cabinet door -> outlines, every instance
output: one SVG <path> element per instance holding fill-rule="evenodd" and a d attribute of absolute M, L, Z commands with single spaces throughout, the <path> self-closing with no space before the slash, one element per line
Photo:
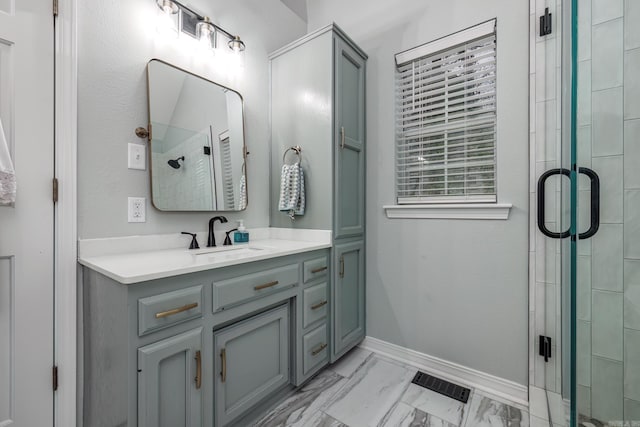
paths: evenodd
<path fill-rule="evenodd" d="M 364 231 L 365 208 L 365 60 L 339 38 L 335 38 L 336 47 L 335 52 L 335 125 L 336 157 L 334 202 L 335 238 L 361 235 Z"/>
<path fill-rule="evenodd" d="M 335 259 L 333 303 L 334 317 L 333 334 L 334 340 L 333 359 L 347 351 L 364 338 L 365 330 L 365 292 L 364 269 L 364 244 L 361 240 L 356 242 L 335 245 L 334 255 Z"/>
<path fill-rule="evenodd" d="M 138 349 L 138 427 L 191 427 L 202 426 L 202 392 L 201 388 L 202 374 L 202 328 L 198 328 Z"/>
<path fill-rule="evenodd" d="M 289 382 L 289 307 L 285 305 L 223 329 L 214 333 L 215 363 L 215 405 L 216 427 L 223 427 L 246 412 L 270 394 Z"/>

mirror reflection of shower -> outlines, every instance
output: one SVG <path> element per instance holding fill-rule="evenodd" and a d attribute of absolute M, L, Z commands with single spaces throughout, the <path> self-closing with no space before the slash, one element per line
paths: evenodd
<path fill-rule="evenodd" d="M 184 163 L 185 158 L 186 157 L 182 156 L 174 160 L 169 160 L 168 162 L 169 166 L 170 166 L 175 169 L 179 169 L 181 166 L 181 164 L 179 162 L 181 159 Z"/>

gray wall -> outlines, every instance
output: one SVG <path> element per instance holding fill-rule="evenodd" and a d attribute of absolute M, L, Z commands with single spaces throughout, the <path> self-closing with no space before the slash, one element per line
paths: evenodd
<path fill-rule="evenodd" d="M 167 213 L 155 210 L 150 203 L 149 171 L 127 170 L 127 142 L 142 142 L 132 133 L 137 126 L 145 126 L 148 120 L 147 103 L 146 63 L 153 58 L 162 59 L 239 91 L 245 99 L 247 145 L 251 154 L 248 161 L 249 191 L 249 206 L 246 212 L 226 215 L 231 222 L 242 217 L 248 227 L 269 225 L 269 154 L 268 53 L 303 35 L 306 31 L 306 23 L 278 0 L 246 0 L 239 2 L 216 0 L 195 0 L 190 3 L 212 17 L 213 21 L 234 33 L 240 34 L 247 45 L 244 70 L 241 76 L 230 76 L 228 64 L 219 59 L 201 59 L 180 40 L 160 40 L 155 30 L 157 9 L 155 0 L 128 0 L 115 2 L 83 1 L 78 4 L 79 41 L 78 100 L 78 237 L 86 238 L 177 232 L 185 230 L 204 230 L 211 214 Z M 147 223 L 131 224 L 127 222 L 127 196 L 147 197 Z"/>
<path fill-rule="evenodd" d="M 528 213 L 528 37 L 529 11 L 527 2 L 507 0 L 426 2 L 422 0 L 385 1 L 355 0 L 348 2 L 337 0 L 308 1 L 309 31 L 335 21 L 369 54 L 367 81 L 367 283 L 368 335 L 523 384 L 527 384 Z M 381 206 L 394 203 L 394 54 L 495 17 L 498 22 L 498 200 L 515 205 L 508 221 L 450 220 L 388 220 Z"/>

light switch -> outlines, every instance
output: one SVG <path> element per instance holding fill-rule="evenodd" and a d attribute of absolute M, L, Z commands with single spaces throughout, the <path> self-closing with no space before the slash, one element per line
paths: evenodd
<path fill-rule="evenodd" d="M 142 170 L 146 170 L 146 146 L 141 144 L 129 143 L 128 146 L 128 169 Z"/>

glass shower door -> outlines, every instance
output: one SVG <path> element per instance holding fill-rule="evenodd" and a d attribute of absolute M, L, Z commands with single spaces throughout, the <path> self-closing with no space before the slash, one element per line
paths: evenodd
<path fill-rule="evenodd" d="M 572 93 L 570 99 L 571 151 L 572 172 L 581 167 L 572 180 L 571 202 L 576 239 L 572 241 L 565 264 L 570 274 L 568 280 L 570 295 L 563 300 L 563 309 L 569 313 L 568 325 L 571 341 L 569 395 L 571 399 L 571 425 L 615 425 L 640 426 L 640 0 L 572 0 L 571 31 L 565 35 L 571 38 Z M 590 229 L 592 234 L 583 234 Z"/>

